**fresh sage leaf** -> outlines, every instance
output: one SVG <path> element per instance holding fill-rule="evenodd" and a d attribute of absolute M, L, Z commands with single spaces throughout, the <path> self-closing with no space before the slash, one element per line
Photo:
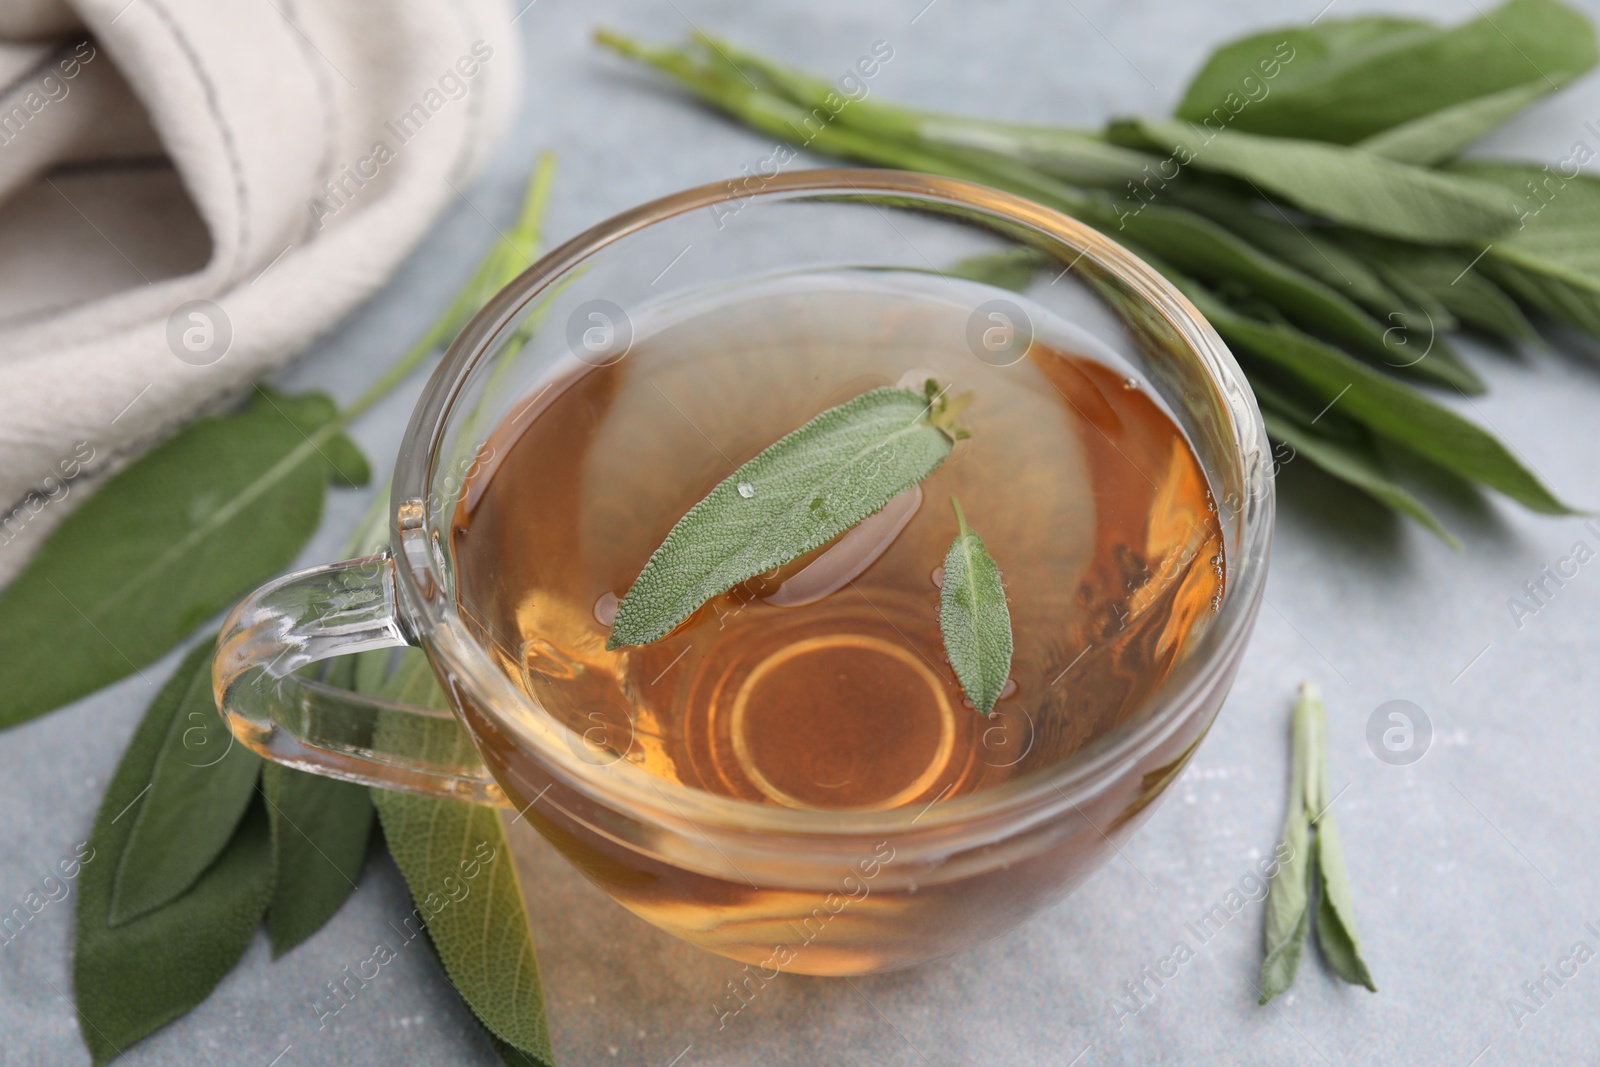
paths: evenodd
<path fill-rule="evenodd" d="M 1360 953 L 1352 920 L 1351 895 L 1340 842 L 1329 811 L 1333 799 L 1329 794 L 1326 777 L 1325 712 L 1316 687 L 1304 682 L 1292 714 L 1290 801 L 1284 836 L 1293 852 L 1271 884 L 1267 904 L 1267 955 L 1263 967 L 1260 1003 L 1264 1004 L 1291 986 L 1310 924 L 1311 901 L 1321 886 L 1315 921 L 1323 959 L 1341 979 L 1376 992 L 1376 986 Z"/>
<path fill-rule="evenodd" d="M 1545 74 L 1558 83 L 1590 69 L 1598 61 L 1593 28 L 1580 13 L 1554 0 L 1514 0 L 1449 30 L 1415 20 L 1378 17 L 1321 19 L 1314 25 L 1264 31 L 1226 45 L 1212 55 L 1187 89 L 1175 117 L 1198 123 L 1221 113 L 1225 125 L 1240 131 L 1351 144 L 1439 110 L 1514 88 Z"/>
<path fill-rule="evenodd" d="M 198 643 L 170 684 L 182 687 L 176 710 L 172 713 L 136 815 L 127 818 L 131 831 L 117 864 L 107 921 L 114 927 L 166 904 L 187 890 L 224 850 L 254 796 L 263 760 L 235 740 L 218 713 L 213 694 L 210 661 L 215 645 L 215 634 Z"/>
<path fill-rule="evenodd" d="M 320 394 L 292 397 L 263 392 L 237 414 L 198 420 L 114 475 L 61 524 L 0 598 L 0 726 L 10 726 L 83 696 L 152 663 L 197 626 L 250 589 L 287 568 L 316 527 L 329 479 L 365 480 L 367 468 L 349 466 L 359 454 L 340 432 L 333 401 Z"/>
<path fill-rule="evenodd" d="M 1326 764 L 1326 712 L 1317 688 L 1309 683 L 1303 683 L 1295 712 L 1295 729 L 1304 731 L 1309 739 L 1309 751 L 1305 753 L 1306 800 L 1315 834 L 1316 863 L 1321 892 L 1315 923 L 1323 959 L 1336 974 L 1346 982 L 1363 985 L 1373 992 L 1378 991 L 1360 951 L 1354 929 L 1351 893 L 1340 840 L 1331 815 L 1332 796 L 1328 787 Z"/>
<path fill-rule="evenodd" d="M 205 641 L 191 651 L 169 681 L 160 689 L 134 734 L 102 799 L 90 838 L 95 862 L 83 865 L 74 932 L 73 978 L 82 1035 L 96 1065 L 107 1063 L 129 1045 L 201 1003 L 244 952 L 262 918 L 271 893 L 272 866 L 266 817 L 258 805 L 250 808 L 222 852 L 185 891 L 161 907 L 112 927 L 109 921 L 115 880 L 142 805 L 150 802 L 147 790 L 194 677 L 208 673 L 212 647 Z"/>
<path fill-rule="evenodd" d="M 1358 142 L 1356 148 L 1397 162 L 1421 166 L 1431 166 L 1454 158 L 1464 149 L 1536 101 L 1559 87 L 1557 79 L 1535 75 L 1525 83 L 1425 114 Z M 1570 80 L 1570 75 L 1562 74 L 1559 82 Z"/>
<path fill-rule="evenodd" d="M 1262 400 L 1262 412 L 1269 436 L 1288 444 L 1298 456 L 1302 456 L 1321 470 L 1365 493 L 1381 504 L 1413 519 L 1453 548 L 1459 550 L 1461 544 L 1423 503 L 1392 478 L 1371 446 L 1337 440 L 1317 434 L 1297 421 L 1269 409 L 1267 402 Z"/>
<path fill-rule="evenodd" d="M 1386 351 L 1375 364 L 1400 374 L 1452 387 L 1470 396 L 1483 394 L 1487 388 L 1479 375 L 1454 351 L 1441 333 L 1458 325 L 1452 312 L 1407 273 L 1403 285 L 1395 285 L 1388 258 L 1371 262 L 1307 219 L 1297 225 L 1282 208 L 1263 201 L 1255 203 L 1205 188 L 1184 189 L 1176 199 L 1184 206 L 1211 219 L 1263 251 L 1377 315 L 1377 321 L 1365 324 L 1366 343 L 1351 346 L 1364 355 L 1374 355 L 1374 334 Z M 1370 242 L 1427 256 L 1434 253 L 1447 258 L 1456 253 L 1370 238 Z M 1413 362 L 1406 354 L 1413 342 L 1428 353 L 1428 359 Z"/>
<path fill-rule="evenodd" d="M 1294 981 L 1310 926 L 1315 874 L 1310 833 L 1321 795 L 1319 732 L 1305 684 L 1291 717 L 1291 751 L 1289 801 L 1279 849 L 1281 855 L 1279 869 L 1271 881 L 1266 905 L 1265 928 L 1266 955 L 1263 963 L 1259 1003 L 1264 1004 L 1288 989 Z"/>
<path fill-rule="evenodd" d="M 871 390 L 814 417 L 743 464 L 683 516 L 655 551 L 618 606 L 607 648 L 648 644 L 668 634 L 708 600 L 739 583 L 809 553 L 883 507 L 894 496 L 926 477 L 944 461 L 959 433 L 952 424 L 962 405 L 951 402 L 930 380 L 926 394 L 892 386 Z"/>
<path fill-rule="evenodd" d="M 1343 342 L 1372 362 L 1393 373 L 1459 387 L 1470 393 L 1482 392 L 1482 382 L 1458 360 L 1452 360 L 1448 347 L 1436 344 L 1438 358 L 1431 361 L 1407 357 L 1404 349 L 1405 331 L 1377 321 L 1337 290 L 1276 259 L 1199 214 L 1176 208 L 1147 205 L 1136 213 L 1124 213 L 1121 222 L 1126 238 L 1177 268 L 1209 282 L 1227 283 L 1271 304 L 1274 309 L 1303 328 Z"/>
<path fill-rule="evenodd" d="M 1351 894 L 1340 841 L 1331 818 L 1325 814 L 1316 825 L 1317 866 L 1320 876 L 1321 894 L 1316 921 L 1318 942 L 1322 957 L 1332 971 L 1347 983 L 1361 985 L 1373 992 L 1377 992 L 1376 984 L 1364 959 L 1354 930 Z"/>
<path fill-rule="evenodd" d="M 372 795 L 390 851 L 405 878 L 413 900 L 452 983 L 493 1036 L 548 1066 L 553 1060 L 539 969 L 513 857 L 496 808 L 375 788 Z M 388 699 L 440 709 L 449 706 L 423 653 L 408 649 L 381 693 Z M 470 741 L 459 731 L 441 743 L 452 748 L 431 753 L 439 761 L 457 762 L 470 754 Z"/>
<path fill-rule="evenodd" d="M 947 656 L 966 695 L 980 714 L 987 716 L 1002 693 L 1008 679 L 1013 649 L 1013 635 L 1008 606 L 999 570 L 980 537 L 968 525 L 957 499 L 950 500 L 958 522 L 958 534 L 949 547 L 944 562 L 940 601 L 940 624 Z"/>
<path fill-rule="evenodd" d="M 1286 212 L 1265 201 L 1253 200 L 1198 186 L 1173 187 L 1178 203 L 1212 220 L 1264 252 L 1339 292 L 1383 319 L 1393 313 L 1406 310 L 1406 302 L 1383 281 L 1381 275 L 1363 259 L 1332 239 L 1309 219 L 1300 224 L 1291 221 Z"/>
<path fill-rule="evenodd" d="M 1385 354 L 1381 327 L 1346 297 L 1274 258 L 1200 215 L 1177 208 L 1148 205 L 1136 213 L 1125 213 L 1119 225 L 1126 238 L 1149 250 L 1179 269 L 1209 282 L 1227 281 L 1236 283 L 1275 305 L 1289 318 L 1310 329 L 1351 342 L 1374 354 Z"/>
<path fill-rule="evenodd" d="M 1302 804 L 1295 804 L 1284 825 L 1279 849 L 1289 854 L 1280 860 L 1277 872 L 1270 882 L 1265 912 L 1265 954 L 1260 979 L 1259 1003 L 1264 1004 L 1290 988 L 1294 981 L 1310 927 L 1310 893 L 1313 874 L 1308 819 Z"/>
<path fill-rule="evenodd" d="M 1474 254 L 1444 249 L 1427 249 L 1389 243 L 1381 254 L 1386 276 L 1403 278 L 1413 286 L 1425 293 L 1466 326 L 1509 342 L 1537 341 L 1537 332 L 1515 300 L 1473 263 Z"/>
<path fill-rule="evenodd" d="M 1522 302 L 1600 337 L 1600 180 L 1573 172 L 1570 177 L 1556 169 L 1522 164 L 1473 162 L 1453 164 L 1449 169 L 1501 188 L 1522 211 L 1520 229 L 1493 243 L 1474 269 L 1483 271 Z"/>
<path fill-rule="evenodd" d="M 283 764 L 268 762 L 262 772 L 263 793 L 269 815 L 274 873 L 274 890 L 266 919 L 274 956 L 281 956 L 320 929 L 339 909 L 355 887 L 364 862 L 373 818 L 373 806 L 366 787 L 296 770 Z"/>
<path fill-rule="evenodd" d="M 1517 213 L 1498 190 L 1459 176 L 1404 164 L 1365 151 L 1312 141 L 1259 136 L 1230 130 L 1209 130 L 1183 122 L 1142 120 L 1114 126 L 1113 135 L 1159 146 L 1185 165 L 1251 182 L 1261 193 L 1273 195 L 1302 209 L 1358 229 L 1419 243 L 1452 245 L 1492 239 L 1517 224 Z"/>
<path fill-rule="evenodd" d="M 1383 438 L 1430 460 L 1441 467 L 1497 491 L 1538 513 L 1561 515 L 1575 512 L 1560 500 L 1493 435 L 1463 417 L 1331 347 L 1282 324 L 1260 323 L 1237 313 L 1194 282 L 1177 276 L 1173 280 L 1235 350 L 1296 377 L 1344 414 Z"/>

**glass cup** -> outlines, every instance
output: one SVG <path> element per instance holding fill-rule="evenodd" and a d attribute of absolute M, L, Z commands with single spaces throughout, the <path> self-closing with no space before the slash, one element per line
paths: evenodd
<path fill-rule="evenodd" d="M 1274 511 L 1270 456 L 1261 417 L 1240 368 L 1197 310 L 1159 274 L 1101 234 L 1037 203 L 961 181 L 902 172 L 835 169 L 790 173 L 692 189 L 622 213 L 555 249 L 494 297 L 455 339 L 418 402 L 397 460 L 389 509 L 389 546 L 382 554 L 301 571 L 268 584 L 240 603 L 225 625 L 213 668 L 218 703 L 234 735 L 259 754 L 301 769 L 361 783 L 514 808 L 603 891 L 649 922 L 696 944 L 767 971 L 849 976 L 900 968 L 947 955 L 1004 932 L 1065 896 L 1116 851 L 1185 765 L 1225 700 L 1260 603 Z M 557 721 L 504 669 L 458 596 L 449 528 L 490 431 L 547 383 L 624 358 L 658 307 L 762 278 L 844 269 L 938 274 L 936 264 L 1010 250 L 1047 264 L 1053 283 L 1029 288 L 1030 306 L 1067 321 L 1135 366 L 1186 434 L 1209 481 L 1222 530 L 1227 580 L 1220 604 L 1187 653 L 1139 710 L 1062 762 L 981 791 L 916 807 L 817 811 L 718 796 L 653 776 L 616 755 L 627 739 L 594 738 Z M 327 658 L 402 645 L 421 646 L 451 708 L 406 707 L 320 684 L 305 668 Z"/>

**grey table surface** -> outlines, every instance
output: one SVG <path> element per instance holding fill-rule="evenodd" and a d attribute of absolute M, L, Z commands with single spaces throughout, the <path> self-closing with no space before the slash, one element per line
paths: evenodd
<path fill-rule="evenodd" d="M 1594 763 L 1600 751 L 1600 563 L 1586 566 L 1519 627 L 1506 601 L 1580 542 L 1600 548 L 1600 528 L 1452 498 L 1435 502 L 1466 543 L 1460 554 L 1299 469 L 1280 479 L 1280 515 L 1266 603 L 1231 698 L 1198 755 L 1124 853 L 1061 905 L 986 946 L 925 969 L 849 982 L 785 976 L 720 1033 L 711 1010 L 736 965 L 669 938 L 615 906 L 526 831 L 516 837 L 560 1063 L 689 1065 L 1246 1063 L 1251 1064 L 1572 1063 L 1600 1056 L 1600 963 L 1580 969 L 1534 1014 L 1515 1019 L 1506 1002 L 1581 941 L 1600 949 L 1585 923 L 1600 920 L 1600 863 L 1589 805 L 1600 799 Z M 631 205 L 694 184 L 726 178 L 764 157 L 770 143 L 697 108 L 589 43 L 597 23 L 662 40 L 701 26 L 820 71 L 842 70 L 879 39 L 895 50 L 872 90 L 888 98 L 990 116 L 1092 125 L 1115 113 L 1166 113 L 1209 48 L 1249 29 L 1315 17 L 1325 3 L 975 0 L 598 3 L 535 0 L 517 20 L 529 52 L 524 111 L 494 162 L 380 294 L 281 378 L 351 398 L 430 320 L 515 208 L 533 153 L 548 146 L 561 156 L 548 233 L 558 240 Z M 200 1008 L 125 1052 L 126 1064 L 299 1064 L 497 1063 L 487 1042 L 428 955 L 406 954 L 323 1031 L 312 1006 L 322 983 L 359 959 L 410 904 L 393 863 L 375 852 L 351 901 L 315 938 L 274 963 L 263 935 Z M 1257 903 L 1204 945 L 1138 1016 L 1119 1018 L 1113 1004 L 1122 984 L 1158 959 L 1272 847 L 1282 814 L 1288 705 L 1301 678 L 1318 680 L 1329 704 L 1329 760 L 1365 948 L 1382 993 L 1340 985 L 1310 959 L 1292 992 L 1264 1008 L 1254 1002 L 1262 919 Z M 7 911 L 85 837 L 102 790 L 150 693 L 137 677 L 0 737 L 0 901 Z M 1463 343 L 1492 390 L 1469 406 L 1570 500 L 1600 504 L 1600 363 L 1593 347 L 1569 341 L 1514 357 Z M 0 1064 L 86 1064 L 70 996 L 71 902 L 52 904 L 0 953 Z M 1600 78 L 1591 76 L 1497 134 L 1482 151 L 1555 161 L 1600 118 Z M 1392 698 L 1420 704 L 1435 728 L 1430 752 L 1410 767 L 1380 763 L 1364 740 L 1369 714 Z M 355 426 L 370 456 L 393 456 L 418 382 Z M 330 560 L 372 492 L 337 492 L 303 563 Z M 1473 0 L 1397 0 L 1381 8 L 1456 21 L 1474 15 Z M 1336 0 L 1335 17 L 1379 7 Z"/>

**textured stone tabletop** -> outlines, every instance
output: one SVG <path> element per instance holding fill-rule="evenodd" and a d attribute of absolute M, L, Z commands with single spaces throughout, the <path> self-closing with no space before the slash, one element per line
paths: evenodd
<path fill-rule="evenodd" d="M 1600 524 L 1535 518 L 1502 504 L 1434 498 L 1466 547 L 1459 553 L 1302 469 L 1280 479 L 1280 518 L 1266 602 L 1235 689 L 1200 752 L 1129 847 L 1068 900 L 1003 938 L 934 967 L 849 982 L 786 975 L 720 1032 L 712 1008 L 737 966 L 667 937 L 614 905 L 524 830 L 516 839 L 562 1065 L 1075 1064 L 1516 1064 L 1577 1062 L 1600 1051 L 1600 963 L 1585 965 L 1519 1026 L 1505 1003 L 1582 941 L 1600 949 L 1600 864 L 1592 815 L 1600 799 L 1600 561 L 1585 565 L 1519 626 L 1506 602 L 1581 542 L 1600 550 Z M 771 144 L 700 109 L 589 43 L 597 23 L 662 40 L 702 27 L 821 72 L 844 69 L 878 40 L 894 49 L 872 92 L 927 107 L 1090 126 L 1115 113 L 1166 113 L 1209 48 L 1247 30 L 1314 17 L 1325 3 L 958 0 L 607 3 L 535 0 L 517 20 L 529 50 L 524 114 L 492 164 L 381 293 L 282 378 L 351 398 L 428 323 L 516 207 L 534 152 L 553 148 L 561 161 L 547 229 L 557 241 L 633 204 L 755 165 Z M 275 963 L 263 935 L 200 1008 L 127 1051 L 127 1065 L 493 1064 L 495 1056 L 425 948 L 401 956 L 323 1031 L 312 1006 L 322 986 L 411 908 L 393 863 L 374 852 L 359 889 L 325 930 Z M 1113 1009 L 1123 983 L 1157 961 L 1270 850 L 1282 819 L 1289 703 L 1303 678 L 1321 684 L 1329 707 L 1328 756 L 1364 944 L 1381 994 L 1338 984 L 1310 954 L 1290 995 L 1256 1006 L 1262 906 L 1252 904 L 1196 953 L 1136 1016 Z M 84 839 L 105 784 L 150 693 L 138 677 L 0 736 L 0 903 L 8 911 Z M 1555 350 L 1509 355 L 1462 341 L 1492 391 L 1463 408 L 1492 427 L 1570 501 L 1600 505 L 1600 346 L 1564 339 Z M 87 1064 L 70 1002 L 71 901 L 52 904 L 0 952 L 0 1065 Z M 1593 76 L 1535 107 L 1483 150 L 1552 162 L 1580 139 L 1600 147 L 1600 78 Z M 1432 720 L 1432 748 L 1410 767 L 1380 763 L 1364 739 L 1369 714 L 1394 698 L 1416 702 Z M 418 385 L 413 384 L 355 426 L 369 456 L 392 457 Z M 304 564 L 332 559 L 371 491 L 336 493 Z M 1458 21 L 1475 15 L 1473 0 L 1393 1 L 1380 9 Z M 1355 0 L 1337 0 L 1336 17 L 1380 8 Z M 145 673 L 158 682 L 177 662 L 172 655 Z"/>

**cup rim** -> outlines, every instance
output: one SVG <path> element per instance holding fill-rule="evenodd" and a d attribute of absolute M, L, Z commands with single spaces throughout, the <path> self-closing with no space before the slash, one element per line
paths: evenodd
<path fill-rule="evenodd" d="M 1104 234 L 1065 214 L 1022 197 L 958 179 L 897 170 L 822 168 L 777 174 L 752 191 L 736 180 L 701 185 L 633 207 L 576 235 L 540 258 L 492 297 L 453 340 L 418 399 L 397 457 L 390 499 L 390 536 L 404 622 L 453 680 L 471 691 L 477 709 L 535 754 L 546 771 L 591 800 L 673 833 L 716 829 L 733 835 L 855 839 L 928 832 L 1036 812 L 1044 817 L 1087 800 L 1160 747 L 1187 717 L 1185 713 L 1234 671 L 1262 598 L 1275 506 L 1265 424 L 1245 376 L 1219 335 L 1185 296 L 1159 273 Z M 1224 515 L 1224 543 L 1233 549 L 1221 606 L 1199 641 L 1152 697 L 1152 713 L 1107 735 L 1096 751 L 1000 785 L 931 805 L 919 815 L 910 809 L 813 811 L 726 797 L 651 775 L 625 762 L 597 767 L 571 753 L 541 709 L 510 722 L 501 707 L 531 708 L 530 699 L 503 674 L 457 616 L 454 597 L 445 593 L 431 539 L 449 532 L 434 528 L 426 502 L 434 464 L 462 387 L 479 359 L 491 352 L 527 306 L 594 253 L 652 224 L 729 201 L 830 193 L 843 198 L 886 193 L 982 211 L 1074 250 L 1125 285 L 1170 326 L 1200 364 L 1227 420 L 1244 495 L 1232 517 Z"/>

